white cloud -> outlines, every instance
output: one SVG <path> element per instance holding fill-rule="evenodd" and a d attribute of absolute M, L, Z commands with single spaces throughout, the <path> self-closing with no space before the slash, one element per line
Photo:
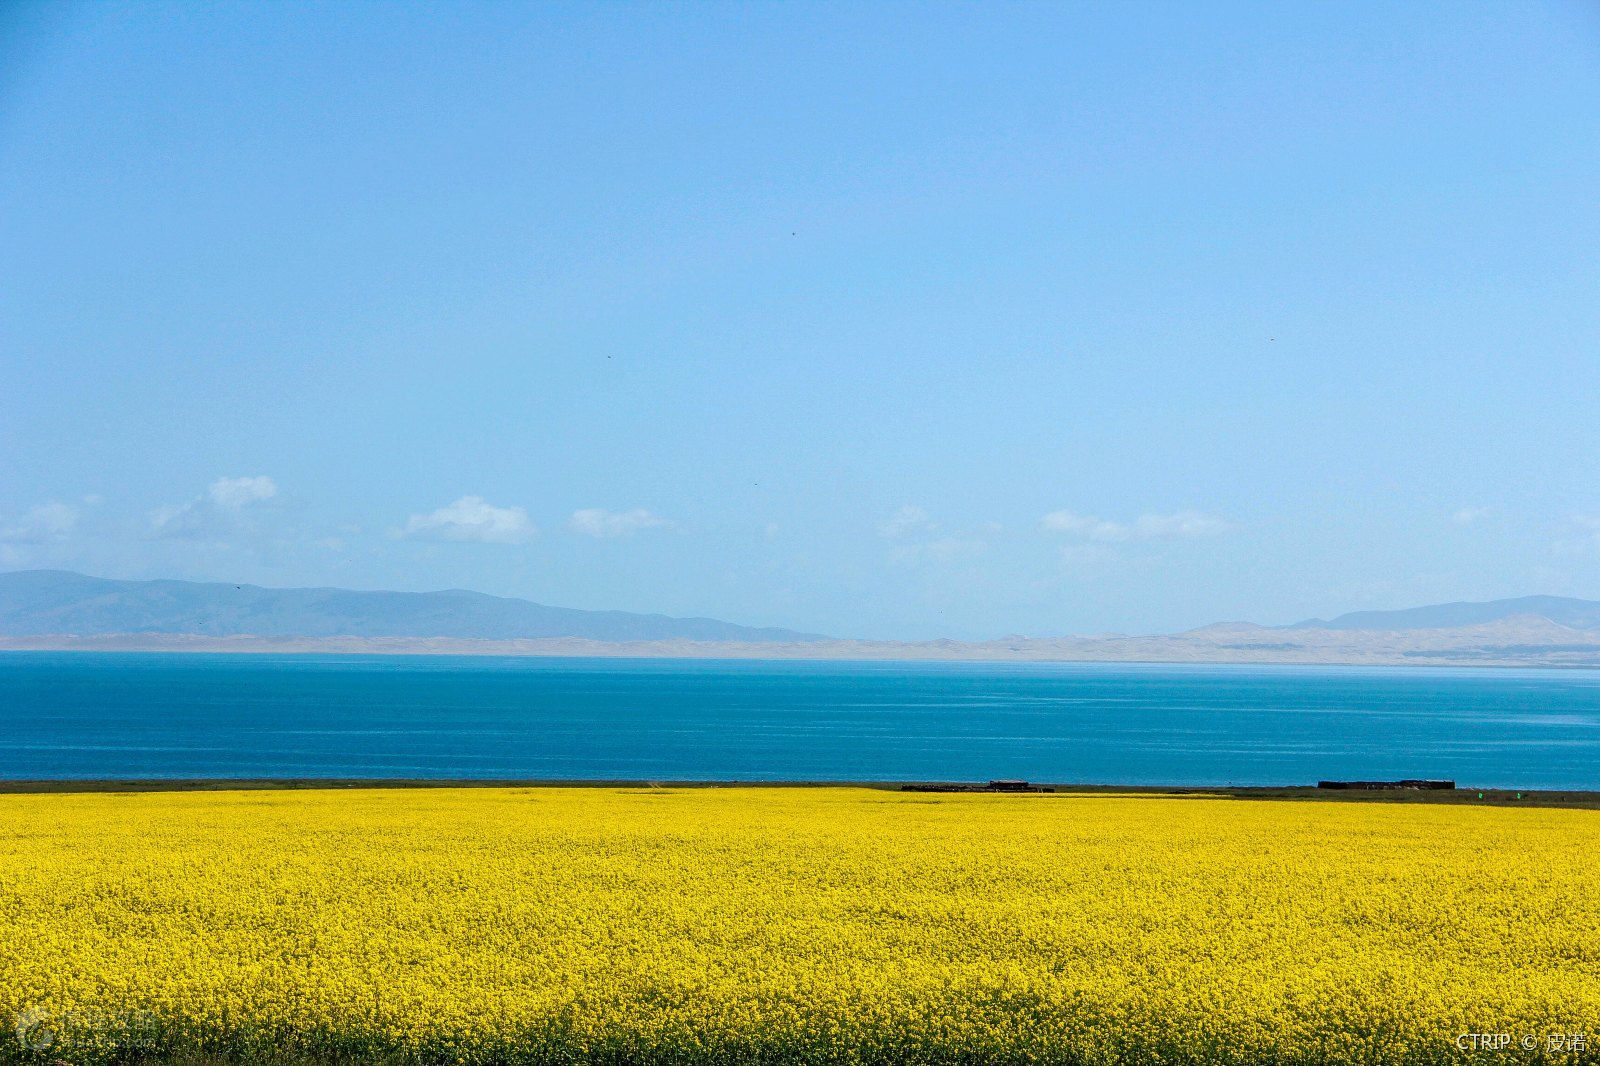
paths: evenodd
<path fill-rule="evenodd" d="M 1456 524 L 1464 526 L 1472 525 L 1490 516 L 1492 512 L 1488 509 L 1480 507 L 1465 507 L 1456 511 L 1452 516 L 1452 521 Z"/>
<path fill-rule="evenodd" d="M 204 494 L 182 505 L 167 505 L 150 512 L 151 534 L 159 538 L 188 538 L 197 539 L 220 538 L 251 527 L 254 507 L 278 495 L 278 488 L 271 476 L 236 477 L 222 477 L 213 482 Z"/>
<path fill-rule="evenodd" d="M 1046 531 L 1069 534 L 1104 543 L 1174 539 L 1190 539 L 1214 536 L 1232 531 L 1237 527 L 1223 519 L 1196 511 L 1185 511 L 1167 515 L 1153 514 L 1142 515 L 1129 524 L 1082 515 L 1066 510 L 1060 510 L 1044 515 L 1039 525 Z"/>
<path fill-rule="evenodd" d="M 1082 516 L 1068 510 L 1059 510 L 1045 515 L 1041 520 L 1041 527 L 1047 531 L 1080 535 L 1092 540 L 1113 541 L 1129 539 L 1131 532 L 1129 527 L 1113 522 L 1101 520 L 1092 516 Z"/>
<path fill-rule="evenodd" d="M 397 536 L 405 538 L 508 544 L 525 543 L 538 532 L 522 507 L 497 507 L 476 495 L 463 497 L 446 506 L 426 514 L 414 514 L 409 517 L 405 526 L 396 532 Z"/>
<path fill-rule="evenodd" d="M 624 512 L 612 512 L 596 508 L 575 510 L 570 520 L 570 527 L 574 532 L 591 537 L 606 538 L 630 535 L 641 530 L 651 528 L 672 527 L 671 522 L 645 509 L 639 508 Z"/>
<path fill-rule="evenodd" d="M 1233 531 L 1236 527 L 1231 523 L 1218 517 L 1194 511 L 1186 511 L 1168 515 L 1143 515 L 1134 522 L 1134 530 L 1137 539 L 1199 538 L 1215 536 Z"/>
<path fill-rule="evenodd" d="M 877 527 L 878 535 L 899 542 L 889 549 L 888 559 L 891 564 L 902 566 L 931 566 L 942 567 L 973 560 L 988 552 L 989 538 L 1003 533 L 1003 526 L 995 522 L 983 522 L 973 531 L 947 531 L 921 507 L 906 504 Z"/>
<path fill-rule="evenodd" d="M 199 501 L 184 505 L 165 505 L 150 512 L 150 522 L 152 535 L 159 537 L 182 536 L 197 531 L 199 524 L 195 516 L 199 506 Z"/>
<path fill-rule="evenodd" d="M 213 482 L 207 491 L 211 502 L 220 507 L 233 511 L 237 511 L 252 503 L 269 499 L 277 495 L 278 489 L 273 479 L 265 476 L 235 478 L 223 477 Z"/>
<path fill-rule="evenodd" d="M 31 508 L 16 524 L 0 529 L 0 541 L 36 544 L 58 542 L 65 539 L 76 525 L 81 513 L 77 508 L 58 502 L 51 502 Z"/>
<path fill-rule="evenodd" d="M 890 539 L 899 539 L 915 533 L 931 532 L 937 527 L 926 511 L 920 507 L 909 505 L 901 507 L 887 520 L 878 526 L 878 535 Z"/>

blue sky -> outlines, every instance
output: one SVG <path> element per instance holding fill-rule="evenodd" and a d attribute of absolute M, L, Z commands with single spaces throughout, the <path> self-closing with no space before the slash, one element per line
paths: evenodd
<path fill-rule="evenodd" d="M 1600 13 L 1584 2 L 1452 3 L 1424 4 L 435 4 L 11 4 L 0 28 L 0 568 L 64 567 L 96 574 L 409 589 L 464 587 L 567 606 L 648 610 L 881 638 L 1169 631 L 1229 618 L 1279 623 L 1349 610 L 1538 593 L 1600 597 Z"/>

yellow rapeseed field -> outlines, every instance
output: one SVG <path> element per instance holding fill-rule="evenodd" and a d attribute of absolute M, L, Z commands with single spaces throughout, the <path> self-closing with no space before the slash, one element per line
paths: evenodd
<path fill-rule="evenodd" d="M 1590 811 L 1056 795 L 918 795 L 860 789 L 454 789 L 0 796 L 0 1011 L 10 1023 L 0 1061 L 85 1061 L 196 1046 L 244 1058 L 266 1044 L 480 1062 L 1418 1063 L 1594 1062 L 1600 1038 L 1600 813 Z"/>

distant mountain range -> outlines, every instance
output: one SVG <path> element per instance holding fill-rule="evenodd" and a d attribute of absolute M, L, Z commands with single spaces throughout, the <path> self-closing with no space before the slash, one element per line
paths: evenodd
<path fill-rule="evenodd" d="M 363 592 L 335 589 L 280 589 L 173 581 L 111 581 L 57 570 L 0 573 L 0 650 L 48 650 L 294 652 L 830 659 L 1600 667 L 1600 602 L 1545 596 L 1357 613 L 1275 627 L 1226 622 L 1172 635 L 903 642 L 837 639 L 783 629 L 746 627 L 710 619 L 566 609 L 458 590 L 425 593 Z"/>
<path fill-rule="evenodd" d="M 1395 630 L 1451 628 L 1486 624 L 1519 617 L 1540 618 L 1574 629 L 1600 628 L 1600 602 L 1553 596 L 1529 596 L 1483 602 L 1458 602 L 1400 610 L 1354 612 L 1341 615 L 1331 620 L 1312 619 L 1284 628 L 1346 630 Z"/>
<path fill-rule="evenodd" d="M 96 578 L 65 571 L 36 570 L 0 573 L 0 635 L 24 638 L 51 635 L 168 634 L 215 637 L 409 637 L 487 640 L 573 638 L 610 642 L 679 640 L 730 642 L 802 642 L 823 639 L 817 635 L 776 628 L 753 628 L 707 618 L 676 618 L 663 615 L 569 609 L 461 590 L 418 593 L 353 591 L 331 588 L 271 589 L 256 586 L 167 580 L 123 581 Z"/>

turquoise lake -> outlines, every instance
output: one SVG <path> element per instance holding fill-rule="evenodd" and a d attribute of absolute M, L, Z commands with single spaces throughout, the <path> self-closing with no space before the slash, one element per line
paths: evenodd
<path fill-rule="evenodd" d="M 1465 785 L 1535 789 L 1600 789 L 1600 671 L 1573 671 L 1058 664 L 1018 664 L 33 653 L 2 653 L 0 662 L 0 778 L 365 777 L 743 780 L 984 780 L 1001 777 L 1060 783 L 1216 785 L 1308 784 L 1324 778 L 1452 778 Z"/>

